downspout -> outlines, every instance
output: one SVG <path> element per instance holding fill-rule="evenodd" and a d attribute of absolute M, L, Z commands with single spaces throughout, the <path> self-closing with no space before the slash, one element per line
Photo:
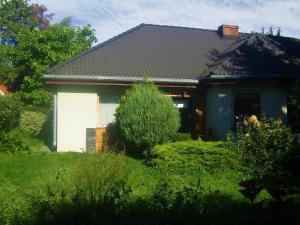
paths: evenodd
<path fill-rule="evenodd" d="M 53 146 L 56 150 L 57 146 L 57 91 L 54 95 L 53 100 Z"/>

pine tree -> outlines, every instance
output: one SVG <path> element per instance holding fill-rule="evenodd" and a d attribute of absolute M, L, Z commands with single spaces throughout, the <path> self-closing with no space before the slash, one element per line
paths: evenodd
<path fill-rule="evenodd" d="M 273 36 L 273 26 L 270 26 L 269 33 L 270 36 Z"/>
<path fill-rule="evenodd" d="M 276 33 L 277 36 L 281 36 L 281 28 L 279 27 L 277 31 L 277 35 Z"/>

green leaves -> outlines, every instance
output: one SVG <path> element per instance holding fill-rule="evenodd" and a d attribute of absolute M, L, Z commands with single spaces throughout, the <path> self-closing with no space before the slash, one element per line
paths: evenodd
<path fill-rule="evenodd" d="M 242 161 L 250 174 L 256 178 L 260 178 L 265 177 L 271 175 L 276 175 L 281 173 L 282 163 L 287 157 L 292 148 L 292 135 L 290 129 L 286 128 L 283 124 L 281 120 L 276 120 L 265 116 L 259 121 L 251 122 L 250 118 L 242 124 L 239 124 L 238 135 L 238 145 L 240 152 Z"/>
<path fill-rule="evenodd" d="M 64 19 L 61 23 L 50 25 L 53 14 L 46 14 L 47 9 L 44 5 L 30 4 L 22 0 L 5 1 L 0 5 L 0 81 L 11 85 L 15 91 L 21 90 L 21 99 L 27 103 L 37 105 L 49 103 L 51 99 L 50 95 L 44 88 L 40 80 L 41 76 L 51 67 L 76 55 L 81 53 L 90 47 L 96 40 L 94 32 L 90 25 L 84 26 L 70 26 L 70 19 Z"/>
<path fill-rule="evenodd" d="M 1 108 L 0 113 L 0 132 L 3 131 L 7 132 L 17 127 L 19 123 L 19 121 L 21 110 L 21 102 L 15 97 L 5 96 L 1 96 L 0 94 L 0 104 Z"/>

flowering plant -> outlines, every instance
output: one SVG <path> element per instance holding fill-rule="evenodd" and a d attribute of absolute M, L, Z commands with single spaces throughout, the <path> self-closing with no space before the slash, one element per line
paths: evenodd
<path fill-rule="evenodd" d="M 255 115 L 247 118 L 242 122 L 238 124 L 238 129 L 237 133 L 238 137 L 238 148 L 240 152 L 241 160 L 248 173 L 254 177 L 261 178 L 276 174 L 280 174 L 282 170 L 282 163 L 287 157 L 292 145 L 292 135 L 290 129 L 285 127 L 281 119 L 277 120 L 264 116 L 259 121 Z"/>

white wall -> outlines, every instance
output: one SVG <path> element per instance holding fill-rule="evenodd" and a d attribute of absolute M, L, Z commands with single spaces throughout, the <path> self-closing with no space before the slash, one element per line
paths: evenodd
<path fill-rule="evenodd" d="M 98 116 L 97 111 L 98 104 L 97 91 L 85 90 L 77 89 L 79 90 L 64 90 L 60 89 L 57 93 L 57 151 L 60 152 L 68 151 L 81 152 L 86 152 L 86 128 L 96 128 Z"/>
<path fill-rule="evenodd" d="M 287 115 L 287 89 L 283 87 L 277 86 L 255 85 L 233 85 L 235 86 L 227 85 L 214 85 L 207 89 L 206 96 L 206 131 L 211 130 L 213 135 L 218 139 L 224 139 L 228 131 L 232 128 L 233 123 L 234 91 L 252 91 L 260 93 L 261 97 L 261 113 L 265 113 L 272 117 L 281 117 L 285 122 Z"/>

